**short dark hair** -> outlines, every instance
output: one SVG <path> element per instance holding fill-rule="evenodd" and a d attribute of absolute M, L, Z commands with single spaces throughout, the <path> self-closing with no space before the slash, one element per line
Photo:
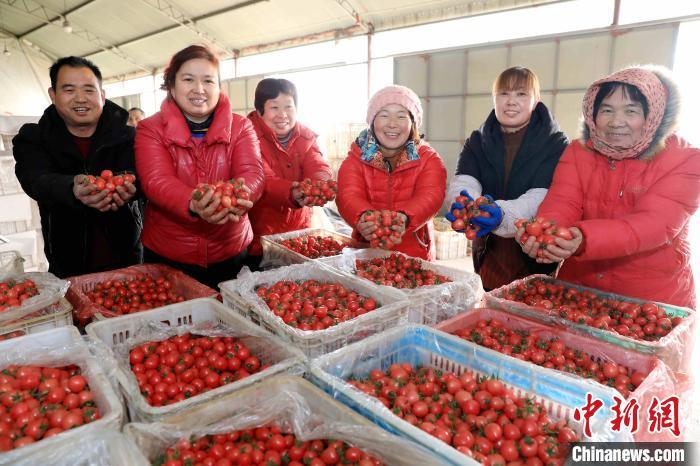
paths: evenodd
<path fill-rule="evenodd" d="M 85 67 L 91 70 L 96 77 L 101 87 L 102 84 L 102 75 L 100 69 L 91 61 L 83 57 L 69 56 L 60 58 L 54 63 L 51 66 L 49 70 L 50 75 L 51 87 L 55 90 L 59 71 L 64 66 L 69 66 L 75 68 Z"/>
<path fill-rule="evenodd" d="M 646 98 L 636 86 L 626 83 L 614 81 L 602 83 L 594 100 L 593 111 L 593 119 L 595 120 L 596 117 L 603 99 L 614 93 L 618 89 L 622 89 L 623 96 L 627 97 L 634 102 L 638 103 L 642 106 L 645 119 L 648 114 L 648 102 Z"/>
<path fill-rule="evenodd" d="M 138 107 L 133 107 L 128 110 L 129 113 L 133 111 L 138 111 L 144 114 L 146 113 L 140 108 Z"/>
<path fill-rule="evenodd" d="M 295 106 L 297 105 L 297 90 L 295 86 L 291 81 L 285 79 L 267 78 L 260 81 L 256 87 L 254 105 L 261 116 L 264 112 L 264 106 L 266 101 L 277 98 L 282 93 L 289 95 L 293 98 Z"/>
<path fill-rule="evenodd" d="M 165 91 L 172 89 L 175 85 L 176 74 L 185 62 L 194 59 L 205 59 L 214 65 L 217 69 L 217 75 L 220 85 L 222 81 L 218 75 L 219 67 L 219 59 L 212 50 L 205 46 L 195 44 L 187 47 L 179 51 L 173 55 L 164 71 L 163 82 L 160 88 Z"/>

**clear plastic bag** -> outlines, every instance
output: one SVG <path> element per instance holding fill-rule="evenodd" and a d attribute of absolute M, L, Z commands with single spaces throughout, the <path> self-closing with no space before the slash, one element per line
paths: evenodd
<path fill-rule="evenodd" d="M 379 287 L 400 291 L 410 302 L 410 322 L 420 324 L 433 325 L 458 313 L 474 308 L 481 300 L 484 293 L 480 276 L 472 272 L 457 269 L 421 259 L 411 258 L 420 261 L 422 268 L 445 276 L 453 281 L 437 285 L 431 285 L 410 289 L 400 289 L 374 284 Z M 356 271 L 356 260 L 365 260 L 388 257 L 394 253 L 408 258 L 410 257 L 400 252 L 377 249 L 345 249 L 341 255 L 322 259 L 318 259 L 320 263 L 353 275 Z"/>
<path fill-rule="evenodd" d="M 307 357 L 314 357 L 331 351 L 368 336 L 407 322 L 409 304 L 402 293 L 387 287 L 379 287 L 371 283 L 318 264 L 316 260 L 305 263 L 262 272 L 251 273 L 246 267 L 238 274 L 238 279 L 222 283 L 220 287 L 224 300 L 238 312 L 276 334 L 290 341 L 304 352 Z M 291 281 L 317 280 L 323 283 L 339 283 L 361 295 L 374 298 L 378 307 L 373 311 L 322 330 L 314 331 L 301 330 L 288 325 L 271 311 L 267 305 L 256 293 L 256 289 L 261 286 L 269 286 L 284 280 Z"/>
<path fill-rule="evenodd" d="M 172 291 L 184 296 L 185 300 L 206 297 L 217 297 L 217 291 L 200 283 L 182 272 L 162 264 L 140 264 L 120 269 L 78 276 L 69 278 L 71 285 L 66 296 L 74 308 L 74 315 L 79 324 L 83 326 L 89 323 L 97 313 L 108 318 L 120 315 L 92 302 L 86 295 L 99 283 L 111 280 L 124 280 L 132 279 L 141 274 L 145 274 L 155 279 L 163 277 L 172 283 Z"/>
<path fill-rule="evenodd" d="M 131 439 L 118 432 L 110 430 L 97 429 L 86 433 L 73 440 L 50 448 L 39 450 L 14 461 L 13 466 L 144 466 L 151 466 L 149 462 Z"/>
<path fill-rule="evenodd" d="M 65 296 L 70 284 L 68 281 L 62 280 L 50 273 L 46 272 L 24 272 L 20 273 L 8 272 L 4 274 L 0 274 L 0 282 L 14 281 L 17 282 L 30 279 L 36 284 L 39 294 L 29 298 L 20 305 L 0 312 L 0 326 L 15 324 L 20 320 L 24 319 L 37 317 L 55 312 L 60 309 L 60 300 Z"/>
<path fill-rule="evenodd" d="M 167 448 L 182 438 L 198 438 L 208 434 L 222 433 L 268 425 L 275 423 L 284 431 L 293 433 L 302 441 L 317 439 L 341 439 L 381 459 L 391 465 L 435 465 L 442 464 L 427 451 L 419 446 L 386 432 L 331 398 L 303 379 L 289 376 L 276 376 L 253 386 L 219 399 L 187 414 L 165 419 L 160 423 L 145 424 L 139 423 L 128 424 L 125 428 L 126 435 L 132 438 L 146 456 L 152 461 Z"/>
<path fill-rule="evenodd" d="M 10 276 L 22 273 L 24 272 L 23 264 L 24 260 L 21 255 L 18 251 L 5 251 L 0 253 L 0 276 Z"/>
<path fill-rule="evenodd" d="M 21 448 L 0 454 L 0 465 L 13 465 L 23 458 L 44 451 L 48 451 L 66 443 L 78 443 L 83 436 L 95 430 L 102 429 L 120 430 L 123 421 L 123 408 L 114 388 L 116 366 L 108 360 L 100 360 L 93 355 L 94 346 L 86 339 L 80 336 L 76 328 L 71 326 L 59 328 L 36 334 L 22 337 L 0 343 L 0 370 L 12 364 L 58 367 L 74 364 L 81 369 L 81 374 L 86 378 L 100 412 L 100 419 Z"/>

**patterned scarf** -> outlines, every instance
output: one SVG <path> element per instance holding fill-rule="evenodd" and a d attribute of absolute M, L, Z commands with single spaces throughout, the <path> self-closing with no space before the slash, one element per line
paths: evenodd
<path fill-rule="evenodd" d="M 366 162 L 381 169 L 386 169 L 386 162 L 380 150 L 379 145 L 372 131 L 368 128 L 360 133 L 355 142 L 362 151 L 361 159 Z M 403 163 L 410 161 L 419 160 L 418 151 L 414 140 L 410 139 L 404 147 L 404 150 L 399 157 L 396 164 L 397 167 Z"/>
<path fill-rule="evenodd" d="M 668 91 L 653 71 L 640 68 L 628 68 L 615 73 L 607 77 L 594 82 L 589 88 L 583 100 L 583 112 L 586 123 L 590 131 L 590 137 L 593 148 L 613 160 L 620 160 L 637 157 L 649 148 L 656 134 L 664 115 L 666 103 L 668 99 Z M 593 116 L 593 106 L 601 85 L 607 82 L 621 82 L 635 86 L 646 97 L 648 104 L 648 113 L 642 131 L 641 139 L 629 147 L 614 146 L 605 142 L 602 137 L 602 131 L 597 130 Z"/>

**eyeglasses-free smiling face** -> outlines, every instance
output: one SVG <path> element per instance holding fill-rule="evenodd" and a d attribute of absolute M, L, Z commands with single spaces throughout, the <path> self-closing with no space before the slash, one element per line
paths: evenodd
<path fill-rule="evenodd" d="M 603 141 L 612 146 L 623 147 L 631 147 L 641 139 L 645 120 L 643 107 L 641 103 L 633 101 L 622 88 L 618 87 L 609 95 L 603 98 L 595 118 L 596 129 Z"/>
<path fill-rule="evenodd" d="M 514 132 L 528 124 L 537 101 L 532 90 L 521 88 L 508 90 L 504 89 L 499 90 L 493 97 L 495 111 L 498 122 L 505 131 Z"/>
<path fill-rule="evenodd" d="M 264 104 L 262 118 L 266 125 L 271 128 L 277 137 L 285 137 L 294 127 L 296 123 L 296 109 L 293 97 L 285 93 L 281 93 L 273 99 L 268 99 Z"/>
<path fill-rule="evenodd" d="M 105 101 L 104 93 L 95 74 L 87 67 L 62 66 L 58 72 L 56 82 L 56 89 L 49 89 L 49 95 L 63 121 L 72 133 L 75 129 L 96 127 L 102 112 Z"/>
<path fill-rule="evenodd" d="M 171 96 L 185 116 L 190 120 L 197 123 L 204 122 L 214 110 L 220 97 L 220 87 L 217 67 L 208 60 L 200 58 L 196 58 L 184 62 L 176 74 L 174 86 L 170 90 Z"/>
<path fill-rule="evenodd" d="M 406 108 L 398 104 L 388 104 L 381 108 L 374 118 L 373 125 L 373 131 L 380 145 L 384 148 L 392 151 L 401 149 L 407 142 L 411 132 L 412 125 L 412 121 L 410 113 Z"/>

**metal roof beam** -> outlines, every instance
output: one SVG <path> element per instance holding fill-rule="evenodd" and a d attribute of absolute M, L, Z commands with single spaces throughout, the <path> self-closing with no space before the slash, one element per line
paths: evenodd
<path fill-rule="evenodd" d="M 88 0 L 74 7 L 67 10 L 59 15 L 49 19 L 49 22 L 53 24 L 56 21 L 64 19 L 68 15 L 75 12 L 96 1 L 97 0 Z M 44 23 L 28 30 L 17 34 L 20 39 L 46 26 L 46 23 Z"/>

